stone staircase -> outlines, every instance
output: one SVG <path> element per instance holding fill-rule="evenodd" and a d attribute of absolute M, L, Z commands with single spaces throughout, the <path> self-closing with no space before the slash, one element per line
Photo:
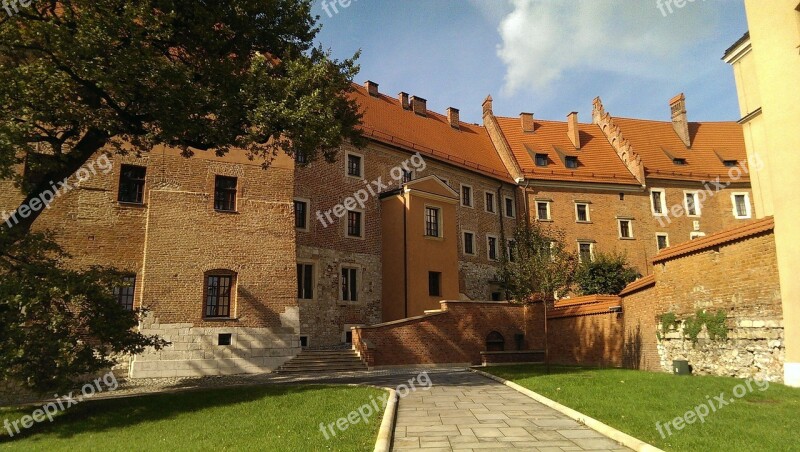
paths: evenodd
<path fill-rule="evenodd" d="M 302 373 L 325 372 L 350 371 L 364 371 L 368 369 L 353 349 L 333 349 L 331 350 L 304 350 L 294 358 L 286 363 L 277 370 L 281 373 Z"/>

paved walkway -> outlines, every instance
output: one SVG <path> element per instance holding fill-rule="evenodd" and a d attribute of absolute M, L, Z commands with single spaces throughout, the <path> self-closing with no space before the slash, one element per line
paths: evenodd
<path fill-rule="evenodd" d="M 400 401 L 393 450 L 459 451 L 511 449 L 522 449 L 532 451 L 566 451 L 603 450 L 626 451 L 630 450 L 603 435 L 580 424 L 560 413 L 508 387 L 474 373 L 466 371 L 454 371 L 443 373 L 439 372 L 430 374 L 433 385 L 429 391 L 416 390 Z"/>

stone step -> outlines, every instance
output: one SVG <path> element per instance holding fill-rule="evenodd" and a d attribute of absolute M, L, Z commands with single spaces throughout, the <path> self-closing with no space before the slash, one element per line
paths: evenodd
<path fill-rule="evenodd" d="M 279 368 L 277 372 L 318 372 L 367 370 L 367 366 L 362 361 L 354 350 L 304 350 L 297 356 Z"/>

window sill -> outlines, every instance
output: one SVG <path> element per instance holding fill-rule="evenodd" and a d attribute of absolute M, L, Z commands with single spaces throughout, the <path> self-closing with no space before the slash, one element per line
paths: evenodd
<path fill-rule="evenodd" d="M 439 236 L 427 236 L 427 235 L 423 237 L 427 240 L 439 241 L 443 241 L 444 239 L 443 237 Z"/>
<path fill-rule="evenodd" d="M 127 208 L 139 208 L 139 209 L 148 207 L 146 206 L 148 205 L 144 203 L 126 202 L 122 201 L 118 201 L 118 207 Z"/>
<path fill-rule="evenodd" d="M 215 214 L 216 213 L 223 214 L 230 214 L 228 215 L 235 214 L 239 214 L 239 211 L 233 210 L 224 210 L 214 209 Z"/>
<path fill-rule="evenodd" d="M 593 224 L 593 222 L 591 221 L 576 221 L 577 224 Z"/>
<path fill-rule="evenodd" d="M 358 236 L 346 235 L 346 238 L 350 239 L 359 240 L 365 240 L 365 237 L 363 236 Z"/>
<path fill-rule="evenodd" d="M 619 240 L 624 240 L 631 241 L 636 239 L 633 237 L 619 237 Z"/>
<path fill-rule="evenodd" d="M 238 321 L 240 320 L 236 317 L 203 317 L 203 321 L 213 322 L 232 321 Z"/>
<path fill-rule="evenodd" d="M 542 222 L 553 222 L 553 220 L 551 219 L 538 219 L 535 221 Z"/>

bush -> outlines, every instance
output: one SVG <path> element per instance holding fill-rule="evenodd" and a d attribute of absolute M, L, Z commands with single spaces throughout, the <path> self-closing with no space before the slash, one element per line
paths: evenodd
<path fill-rule="evenodd" d="M 629 284 L 641 276 L 637 270 L 629 266 L 626 255 L 617 253 L 608 254 L 597 253 L 591 262 L 584 262 L 579 265 L 575 278 L 578 292 L 582 295 L 602 294 L 607 295 L 617 295 Z"/>

